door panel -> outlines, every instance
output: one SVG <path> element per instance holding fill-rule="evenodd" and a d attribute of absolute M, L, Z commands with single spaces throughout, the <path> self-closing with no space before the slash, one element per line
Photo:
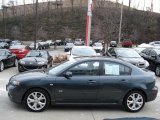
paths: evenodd
<path fill-rule="evenodd" d="M 119 101 L 125 93 L 126 90 L 130 88 L 129 84 L 131 81 L 131 68 L 128 67 L 118 63 L 112 62 L 104 62 L 103 68 L 103 72 L 101 77 L 100 78 L 100 92 L 98 97 L 100 101 L 110 103 L 115 103 L 119 102 Z"/>
<path fill-rule="evenodd" d="M 83 102 L 96 102 L 97 100 L 97 95 L 99 88 L 99 62 L 92 61 L 90 62 L 84 62 L 76 65 L 69 69 L 62 74 L 65 74 L 66 72 L 70 72 L 72 73 L 72 77 L 68 78 L 68 79 L 62 75 L 56 79 L 56 88 L 55 93 L 56 97 L 56 101 L 61 102 L 78 102 L 82 103 Z"/>

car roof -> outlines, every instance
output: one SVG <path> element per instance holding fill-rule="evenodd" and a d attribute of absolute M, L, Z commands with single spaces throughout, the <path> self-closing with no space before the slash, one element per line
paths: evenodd
<path fill-rule="evenodd" d="M 91 48 L 93 47 L 87 46 L 75 46 L 72 48 Z"/>

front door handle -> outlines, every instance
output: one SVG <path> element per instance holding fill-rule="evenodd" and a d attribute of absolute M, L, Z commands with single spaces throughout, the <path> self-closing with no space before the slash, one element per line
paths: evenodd
<path fill-rule="evenodd" d="M 93 84 L 97 82 L 98 81 L 93 80 L 89 80 L 88 82 L 89 84 Z"/>
<path fill-rule="evenodd" d="M 121 82 L 127 82 L 127 80 L 126 79 L 122 79 Z"/>

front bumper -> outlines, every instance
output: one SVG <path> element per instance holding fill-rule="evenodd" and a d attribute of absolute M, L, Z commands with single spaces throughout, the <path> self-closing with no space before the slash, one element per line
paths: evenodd
<path fill-rule="evenodd" d="M 147 101 L 146 102 L 152 101 L 156 99 L 158 91 L 158 87 L 156 85 L 151 91 L 147 93 Z"/>
<path fill-rule="evenodd" d="M 24 65 L 18 64 L 18 68 L 20 72 L 22 72 L 36 69 L 42 69 L 47 67 L 47 65 Z"/>
<path fill-rule="evenodd" d="M 8 91 L 8 96 L 12 102 L 19 103 L 23 102 L 22 101 L 23 95 L 22 88 L 19 86 L 15 86 L 11 84 L 7 84 L 6 87 L 7 93 Z"/>

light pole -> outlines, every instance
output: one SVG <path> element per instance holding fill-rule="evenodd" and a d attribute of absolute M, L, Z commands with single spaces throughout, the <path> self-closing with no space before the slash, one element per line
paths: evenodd
<path fill-rule="evenodd" d="M 90 41 L 91 29 L 92 13 L 93 3 L 93 1 L 92 0 L 88 0 L 88 6 L 87 17 L 86 30 L 86 36 L 85 45 L 88 46 L 90 45 Z"/>
<path fill-rule="evenodd" d="M 37 33 L 38 19 L 38 0 L 36 0 L 35 11 L 35 18 L 36 16 L 35 21 L 35 30 L 34 43 L 34 48 L 36 51 L 36 43 L 37 37 Z"/>
<path fill-rule="evenodd" d="M 123 14 L 123 2 L 122 0 L 121 13 L 120 20 L 119 33 L 118 43 L 120 44 L 121 40 L 121 36 L 122 26 Z"/>

